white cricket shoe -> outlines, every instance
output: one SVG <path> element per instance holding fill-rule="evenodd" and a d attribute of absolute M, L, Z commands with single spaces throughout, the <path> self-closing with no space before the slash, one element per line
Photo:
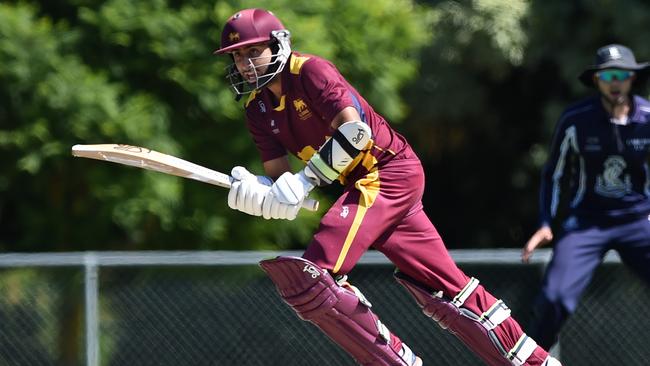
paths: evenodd
<path fill-rule="evenodd" d="M 408 346 L 404 343 L 402 343 L 402 348 L 399 353 L 400 356 L 405 363 L 409 366 L 422 366 L 422 362 L 421 358 L 414 354 Z"/>

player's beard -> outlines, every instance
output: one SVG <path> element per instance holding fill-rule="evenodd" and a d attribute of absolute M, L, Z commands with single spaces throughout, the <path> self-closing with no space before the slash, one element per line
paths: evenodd
<path fill-rule="evenodd" d="M 619 107 L 627 104 L 628 100 L 628 95 L 620 91 L 609 91 L 606 93 L 602 93 L 602 98 L 608 105 L 611 108 Z"/>
<path fill-rule="evenodd" d="M 627 124 L 628 118 L 625 108 L 628 105 L 629 99 L 627 94 L 619 91 L 612 93 L 611 91 L 606 93 L 602 93 L 602 98 L 603 102 L 607 105 L 607 109 L 610 115 L 610 121 L 615 124 Z"/>

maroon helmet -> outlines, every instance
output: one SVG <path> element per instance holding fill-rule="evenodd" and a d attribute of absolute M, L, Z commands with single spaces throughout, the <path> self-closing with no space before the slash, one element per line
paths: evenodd
<path fill-rule="evenodd" d="M 258 43 L 266 42 L 270 42 L 272 39 L 271 31 L 278 31 L 286 29 L 281 22 L 272 12 L 261 9 L 246 9 L 238 12 L 229 19 L 223 29 L 221 37 L 221 47 L 213 52 L 216 54 L 221 54 L 229 52 L 237 48 Z"/>
<path fill-rule="evenodd" d="M 256 81 L 253 83 L 243 80 L 234 64 L 227 67 L 227 77 L 238 96 L 249 93 L 264 86 L 282 71 L 291 53 L 290 42 L 290 33 L 273 13 L 267 10 L 254 8 L 242 10 L 230 17 L 223 29 L 221 37 L 221 47 L 213 52 L 217 54 L 225 54 L 242 47 L 267 42 L 273 51 L 271 62 L 255 66 L 251 61 L 251 67 L 256 73 Z M 263 73 L 257 74 L 258 69 L 268 67 Z"/>

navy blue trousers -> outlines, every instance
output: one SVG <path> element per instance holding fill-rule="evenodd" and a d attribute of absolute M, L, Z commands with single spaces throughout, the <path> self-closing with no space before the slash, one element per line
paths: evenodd
<path fill-rule="evenodd" d="M 556 242 L 551 260 L 546 269 L 541 290 L 536 299 L 533 310 L 534 316 L 528 334 L 547 350 L 556 342 L 561 328 L 567 319 L 576 309 L 580 297 L 590 282 L 596 269 L 608 250 L 616 250 L 620 256 L 623 263 L 650 285 L 650 217 L 619 225 L 607 226 L 600 226 L 578 221 L 578 227 L 564 232 Z"/>

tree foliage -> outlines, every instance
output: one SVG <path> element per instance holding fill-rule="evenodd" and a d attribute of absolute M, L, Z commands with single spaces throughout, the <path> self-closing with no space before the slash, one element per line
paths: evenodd
<path fill-rule="evenodd" d="M 226 172 L 234 165 L 242 165 L 261 173 L 257 155 L 244 126 L 241 103 L 236 103 L 223 77 L 227 59 L 210 54 L 218 47 L 221 26 L 236 10 L 260 5 L 257 1 L 157 0 L 139 1 L 25 0 L 0 3 L 0 247 L 5 250 L 158 249 L 210 249 L 297 248 L 307 244 L 321 214 L 301 213 L 298 222 L 265 221 L 227 209 L 225 191 L 200 183 L 124 167 L 70 157 L 72 144 L 116 142 L 143 145 Z M 633 48 L 639 61 L 650 60 L 650 45 L 642 39 L 650 14 L 650 5 L 643 1 L 478 0 L 442 1 L 377 0 L 371 3 L 336 0 L 269 0 L 262 5 L 276 13 L 291 31 L 294 49 L 330 58 L 355 87 L 411 141 L 424 163 L 428 178 L 424 206 L 450 247 L 520 246 L 536 225 L 538 173 L 545 160 L 552 128 L 563 107 L 589 92 L 577 82 L 576 75 L 593 60 L 595 49 L 607 43 L 618 42 Z M 325 209 L 339 190 L 334 187 L 315 193 Z"/>
<path fill-rule="evenodd" d="M 227 58 L 213 56 L 225 20 L 237 10 L 260 5 L 253 1 L 157 0 L 138 2 L 123 0 L 94 1 L 76 0 L 68 1 L 11 1 L 0 4 L 0 244 L 4 250 L 160 249 L 241 249 L 294 247 L 307 244 L 321 214 L 303 213 L 296 222 L 265 221 L 230 210 L 226 204 L 226 191 L 192 181 L 100 162 L 71 158 L 70 147 L 78 143 L 124 143 L 145 146 L 226 172 L 234 165 L 242 165 L 261 173 L 261 164 L 244 126 L 241 102 L 237 104 L 223 76 Z M 292 32 L 294 48 L 330 58 L 387 115 L 399 120 L 406 111 L 399 93 L 400 87 L 416 73 L 418 61 L 414 56 L 427 40 L 427 16 L 411 1 L 378 1 L 371 7 L 344 1 L 274 1 L 263 4 L 275 12 Z M 328 195 L 317 196 L 327 208 Z"/>

